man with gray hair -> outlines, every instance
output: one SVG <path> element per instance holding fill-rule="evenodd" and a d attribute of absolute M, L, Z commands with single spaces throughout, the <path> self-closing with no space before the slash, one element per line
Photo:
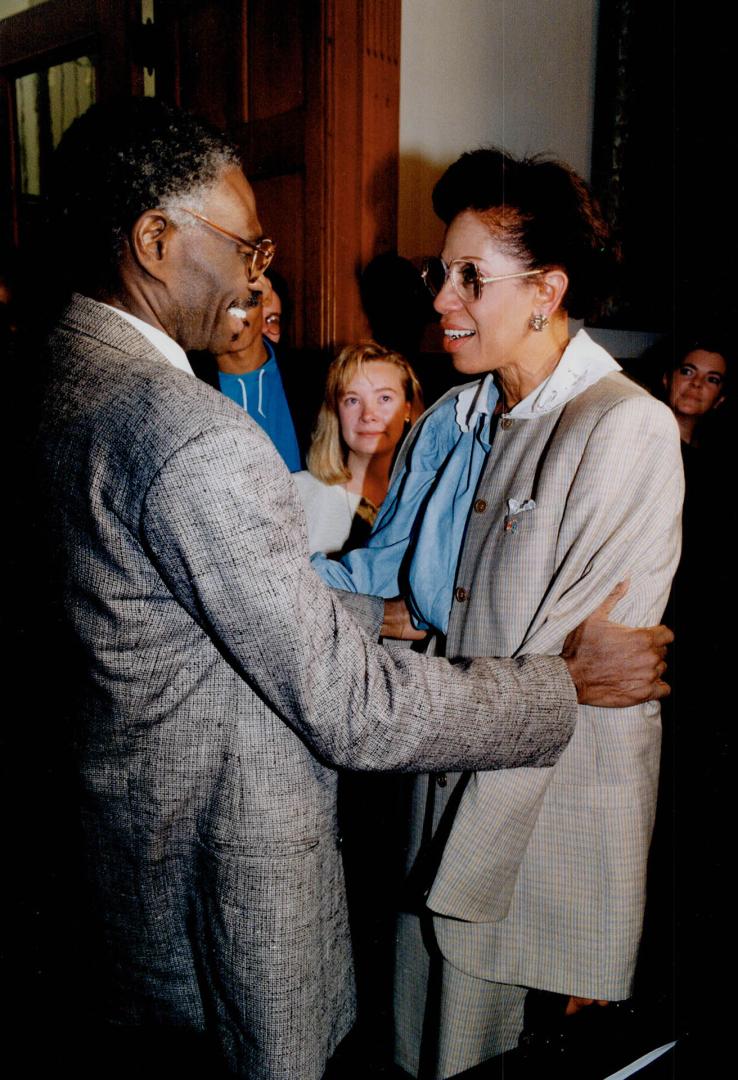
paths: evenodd
<path fill-rule="evenodd" d="M 242 329 L 249 292 L 271 260 L 275 246 L 261 234 L 253 194 L 234 153 L 221 136 L 190 117 L 151 99 L 93 107 L 69 129 L 57 152 L 55 197 L 61 253 L 77 291 L 50 337 L 40 445 L 56 579 L 82 660 L 77 739 L 85 843 L 106 970 L 105 1015 L 125 1032 L 206 1040 L 228 1075 L 275 1080 L 317 1080 L 353 1021 L 353 977 L 336 812 L 336 768 L 407 771 L 552 765 L 570 738 L 578 702 L 622 706 L 663 694 L 665 628 L 637 630 L 615 627 L 601 610 L 573 633 L 562 656 L 460 663 L 381 649 L 377 635 L 410 633 L 402 604 L 329 592 L 308 564 L 304 517 L 290 477 L 265 434 L 241 409 L 191 376 L 183 349 L 224 353 Z"/>

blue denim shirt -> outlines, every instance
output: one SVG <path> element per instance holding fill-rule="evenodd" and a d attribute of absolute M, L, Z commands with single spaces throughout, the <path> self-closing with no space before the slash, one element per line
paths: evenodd
<path fill-rule="evenodd" d="M 401 471 L 395 478 L 366 547 L 347 554 L 339 564 L 314 555 L 316 570 L 334 587 L 388 598 L 404 595 L 417 626 L 447 631 L 457 565 L 473 498 L 491 443 L 491 418 L 499 395 L 489 374 L 482 382 L 470 384 L 432 410 L 420 423 Z M 610 372 L 620 370 L 619 365 L 580 328 L 566 348 L 556 369 L 505 415 L 533 422 L 536 418 L 560 407 Z"/>
<path fill-rule="evenodd" d="M 481 472 L 491 445 L 490 425 L 498 393 L 490 374 L 445 401 L 422 420 L 400 471 L 395 477 L 366 546 L 348 553 L 338 562 L 319 554 L 313 555 L 313 565 L 327 583 L 335 588 L 388 598 L 403 595 L 415 622 L 421 628 L 434 627 L 444 633 L 447 628 L 457 564 L 467 521 Z"/>

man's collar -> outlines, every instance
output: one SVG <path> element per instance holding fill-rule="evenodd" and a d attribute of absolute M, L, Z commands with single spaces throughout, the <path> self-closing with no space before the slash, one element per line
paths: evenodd
<path fill-rule="evenodd" d="M 161 330 L 126 311 L 108 304 L 101 304 L 123 318 L 148 340 L 165 358 L 174 367 L 191 375 L 194 374 L 186 354 L 179 344 Z"/>

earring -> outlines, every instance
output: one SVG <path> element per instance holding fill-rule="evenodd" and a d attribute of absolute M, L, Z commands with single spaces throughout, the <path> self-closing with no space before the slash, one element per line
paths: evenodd
<path fill-rule="evenodd" d="M 549 321 L 547 316 L 541 312 L 537 312 L 532 315 L 529 321 L 529 328 L 536 332 L 540 332 L 547 326 Z"/>

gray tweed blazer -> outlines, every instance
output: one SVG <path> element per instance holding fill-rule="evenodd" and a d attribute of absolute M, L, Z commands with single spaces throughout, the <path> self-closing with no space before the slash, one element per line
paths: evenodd
<path fill-rule="evenodd" d="M 353 984 L 342 870 L 336 831 L 336 768 L 407 770 L 552 764 L 571 735 L 576 715 L 574 691 L 562 660 L 550 657 L 452 666 L 446 659 L 425 659 L 410 651 L 390 654 L 371 641 L 308 565 L 304 516 L 293 483 L 269 440 L 244 412 L 199 381 L 173 368 L 135 329 L 103 305 L 77 296 L 50 338 L 50 373 L 40 434 L 42 468 L 61 593 L 85 666 L 79 697 L 78 750 L 87 851 L 110 975 L 109 1016 L 121 1023 L 181 1026 L 213 1033 L 233 1074 L 251 1078 L 319 1080 L 327 1058 L 353 1022 Z M 381 610 L 373 600 L 345 597 L 375 639 Z"/>

